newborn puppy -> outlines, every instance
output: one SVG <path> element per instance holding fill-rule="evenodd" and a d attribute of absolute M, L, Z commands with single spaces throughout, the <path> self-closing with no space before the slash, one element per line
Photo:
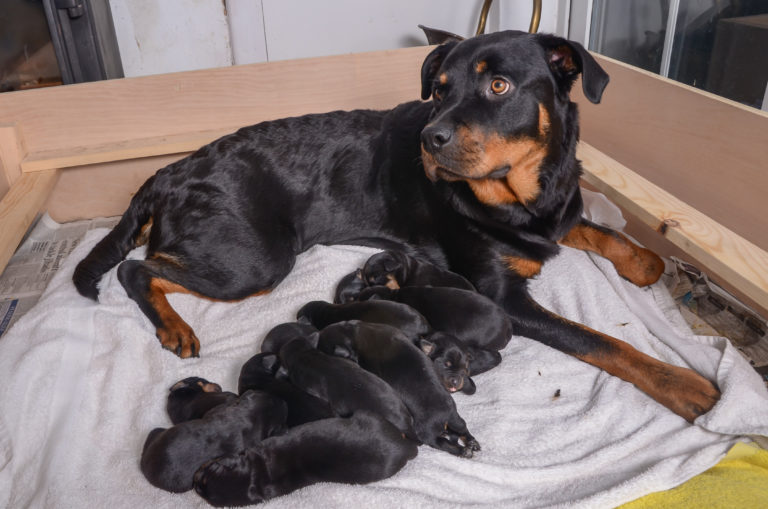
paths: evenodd
<path fill-rule="evenodd" d="M 300 389 L 316 397 L 328 402 L 333 412 L 342 417 L 350 415 L 359 410 L 367 410 L 382 416 L 408 437 L 417 440 L 413 427 L 413 418 L 397 392 L 383 380 L 348 360 L 328 355 L 316 349 L 313 344 L 317 342 L 318 332 L 313 339 L 297 338 L 282 346 L 279 354 L 280 362 L 287 371 L 291 382 Z"/>
<path fill-rule="evenodd" d="M 287 404 L 287 426 L 291 427 L 308 422 L 335 416 L 327 401 L 320 399 L 301 390 L 285 379 L 277 379 L 276 375 L 280 365 L 277 355 L 270 353 L 260 353 L 248 360 L 242 367 L 238 382 L 238 392 L 242 394 L 249 389 L 264 391 L 281 399 Z"/>
<path fill-rule="evenodd" d="M 341 304 L 333 304 L 322 301 L 312 301 L 303 306 L 297 314 L 299 321 L 306 323 L 310 323 L 318 329 L 322 329 L 330 324 L 348 320 L 358 320 L 389 325 L 398 329 L 413 340 L 431 331 L 428 320 L 412 307 L 388 300 L 367 300 L 363 302 L 352 302 Z"/>
<path fill-rule="evenodd" d="M 176 424 L 194 419 L 202 418 L 210 409 L 222 404 L 227 404 L 238 398 L 236 394 L 229 392 L 223 392 L 219 385 L 198 377 L 189 377 L 178 382 L 170 388 L 166 409 L 172 423 Z"/>
<path fill-rule="evenodd" d="M 448 287 L 410 286 L 394 290 L 381 286 L 365 288 L 358 298 L 367 302 L 372 298 L 386 299 L 404 304 L 414 309 L 426 319 L 433 329 L 451 334 L 468 346 L 490 350 L 501 350 L 507 345 L 513 333 L 512 323 L 507 313 L 488 298 L 476 292 Z"/>
<path fill-rule="evenodd" d="M 418 260 L 400 251 L 388 250 L 371 256 L 362 269 L 362 277 L 369 286 L 385 286 L 391 289 L 396 289 L 408 286 L 428 286 L 451 287 L 473 291 L 477 290 L 467 279 L 460 275 L 440 268 L 430 263 Z"/>
<path fill-rule="evenodd" d="M 413 344 L 409 338 L 391 326 L 357 321 L 347 321 L 328 326 L 320 332 L 317 347 L 321 351 L 355 359 L 362 368 L 378 376 L 396 391 L 412 415 L 416 435 L 421 442 L 452 454 L 471 458 L 475 450 L 480 450 L 479 444 L 469 432 L 465 422 L 458 414 L 455 404 L 432 367 L 432 362 Z M 460 437 L 464 445 L 457 443 Z"/>
<path fill-rule="evenodd" d="M 266 439 L 259 445 L 241 452 L 217 458 L 203 465 L 194 475 L 195 491 L 210 504 L 216 506 L 239 506 L 259 503 L 291 492 L 317 482 L 330 482 L 354 484 L 364 484 L 388 478 L 396 473 L 418 453 L 416 444 L 404 438 L 398 429 L 376 414 L 357 410 L 351 417 L 326 419 L 295 427 L 283 435 Z"/>
<path fill-rule="evenodd" d="M 468 375 L 476 375 L 487 371 L 501 363 L 501 354 L 494 350 L 487 350 L 468 346 L 454 336 L 440 331 L 436 331 L 419 340 L 417 344 L 428 357 L 433 360 L 437 372 L 441 379 L 461 375 L 461 370 L 466 366 Z"/>
<path fill-rule="evenodd" d="M 159 488 L 172 492 L 183 492 L 192 488 L 193 475 L 199 466 L 211 459 L 257 445 L 264 438 L 284 431 L 287 409 L 283 401 L 269 394 L 255 391 L 248 391 L 237 399 L 227 404 L 220 405 L 210 410 L 201 418 L 179 423 L 168 429 L 156 428 L 149 433 L 144 445 L 140 463 L 141 471 L 150 483 Z"/>
<path fill-rule="evenodd" d="M 266 353 L 273 353 L 277 354 L 282 346 L 289 341 L 298 337 L 307 337 L 318 330 L 311 325 L 306 323 L 292 322 L 288 322 L 276 326 L 269 331 L 262 342 L 261 348 L 261 352 Z"/>
<path fill-rule="evenodd" d="M 357 269 L 357 270 L 343 277 L 337 285 L 334 297 L 334 303 L 338 304 L 341 303 L 354 302 L 360 291 L 368 286 L 362 275 L 362 269 Z"/>

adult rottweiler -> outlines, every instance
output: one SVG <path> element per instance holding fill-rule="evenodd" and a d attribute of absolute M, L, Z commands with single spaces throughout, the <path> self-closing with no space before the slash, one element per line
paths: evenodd
<path fill-rule="evenodd" d="M 609 78 L 583 46 L 552 35 L 505 31 L 440 45 L 427 56 L 421 70 L 422 98 L 432 100 L 405 103 L 387 111 L 341 111 L 270 121 L 241 129 L 160 170 L 139 189 L 118 225 L 79 264 L 72 278 L 81 294 L 97 300 L 99 279 L 135 246 L 147 243 L 147 259 L 123 261 L 117 274 L 127 293 L 154 324 L 161 344 L 182 357 L 198 356 L 201 346 L 191 327 L 171 308 L 165 294 L 184 291 L 213 300 L 232 301 L 271 291 L 292 269 L 297 254 L 316 244 L 357 244 L 401 251 L 462 275 L 511 315 L 516 334 L 530 337 L 625 379 L 689 421 L 710 409 L 720 396 L 716 386 L 692 370 L 666 364 L 640 352 L 624 342 L 558 316 L 537 305 L 529 296 L 526 280 L 538 274 L 544 261 L 558 253 L 559 244 L 594 251 L 610 259 L 620 274 L 640 286 L 655 282 L 663 271 L 662 259 L 618 233 L 581 219 L 582 203 L 578 184 L 582 169 L 575 155 L 578 138 L 577 106 L 569 100 L 569 91 L 580 74 L 585 97 L 598 104 Z"/>

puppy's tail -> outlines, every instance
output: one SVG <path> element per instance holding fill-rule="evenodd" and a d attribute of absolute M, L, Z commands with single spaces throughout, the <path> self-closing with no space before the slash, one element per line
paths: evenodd
<path fill-rule="evenodd" d="M 133 198 L 128 208 L 112 231 L 103 238 L 77 266 L 73 275 L 73 282 L 79 293 L 84 296 L 94 300 L 98 299 L 99 290 L 97 285 L 103 275 L 123 260 L 129 251 L 145 242 L 143 226 L 150 224 L 152 218 L 151 201 L 148 196 L 154 176 L 142 186 Z"/>

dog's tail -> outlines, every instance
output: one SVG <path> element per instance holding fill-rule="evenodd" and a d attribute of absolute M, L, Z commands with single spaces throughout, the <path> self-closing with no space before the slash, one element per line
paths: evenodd
<path fill-rule="evenodd" d="M 144 232 L 143 227 L 149 223 L 152 217 L 151 200 L 149 196 L 152 182 L 155 178 L 151 176 L 139 190 L 133 198 L 128 208 L 112 231 L 103 238 L 77 266 L 73 275 L 73 282 L 79 293 L 84 296 L 94 300 L 98 299 L 99 290 L 97 285 L 104 274 L 123 260 L 130 250 L 144 243 L 140 238 Z"/>

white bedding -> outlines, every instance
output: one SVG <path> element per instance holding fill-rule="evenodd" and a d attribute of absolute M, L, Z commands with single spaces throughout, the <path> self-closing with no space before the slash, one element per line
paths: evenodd
<path fill-rule="evenodd" d="M 367 486 L 318 484 L 267 503 L 265 507 L 446 507 L 483 505 L 495 507 L 614 506 L 654 491 L 671 488 L 714 465 L 734 442 L 749 434 L 768 435 L 768 396 L 759 377 L 724 338 L 692 336 L 661 283 L 642 290 L 619 278 L 609 261 L 566 247 L 530 285 L 537 301 L 557 313 L 628 341 L 647 354 L 684 366 L 685 360 L 719 384 L 724 396 L 717 406 L 691 426 L 624 381 L 526 338 L 514 337 L 505 350 L 501 366 L 476 377 L 477 394 L 454 396 L 459 410 L 483 449 L 470 461 L 421 446 L 418 457 L 392 478 Z M 206 506 L 193 492 L 177 495 L 164 492 L 148 484 L 137 467 L 142 445 L 151 428 L 170 425 L 164 409 L 167 390 L 177 380 L 194 374 L 218 382 L 227 390 L 235 390 L 240 366 L 258 350 L 262 337 L 273 325 L 292 320 L 300 305 L 315 299 L 330 300 L 337 280 L 363 262 L 374 250 L 349 246 L 317 247 L 300 256 L 294 271 L 273 293 L 234 304 L 213 303 L 187 295 L 170 295 L 171 303 L 196 331 L 202 343 L 201 358 L 182 360 L 160 347 L 150 323 L 126 295 L 113 270 L 103 278 L 99 305 L 78 295 L 70 280 L 75 265 L 107 230 L 93 230 L 62 265 L 37 306 L 0 339 L 0 506 L 103 508 Z"/>

